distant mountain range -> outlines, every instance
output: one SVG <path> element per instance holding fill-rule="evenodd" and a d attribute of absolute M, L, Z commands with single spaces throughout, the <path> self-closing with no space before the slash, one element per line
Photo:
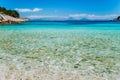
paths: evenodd
<path fill-rule="evenodd" d="M 113 19 L 109 20 L 101 20 L 99 19 L 93 20 L 86 18 L 75 19 L 71 17 L 67 19 L 53 19 L 43 18 L 35 19 L 31 19 L 29 20 L 36 21 L 120 21 L 120 16 L 118 16 L 118 17 L 112 20 Z"/>
<path fill-rule="evenodd" d="M 114 21 L 112 20 L 91 20 L 84 18 L 78 20 L 77 18 L 77 20 L 73 19 L 69 18 L 71 19 L 62 20 L 58 20 L 52 19 L 54 20 L 44 19 L 29 19 L 32 21 L 86 21 L 84 22 L 89 21 Z"/>

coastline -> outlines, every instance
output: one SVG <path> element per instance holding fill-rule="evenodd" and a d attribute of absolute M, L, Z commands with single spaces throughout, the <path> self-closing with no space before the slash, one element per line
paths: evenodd
<path fill-rule="evenodd" d="M 0 12 L 0 23 L 1 25 L 8 24 L 16 24 L 28 21 L 30 20 L 23 18 L 16 18 L 8 15 L 2 14 Z"/>

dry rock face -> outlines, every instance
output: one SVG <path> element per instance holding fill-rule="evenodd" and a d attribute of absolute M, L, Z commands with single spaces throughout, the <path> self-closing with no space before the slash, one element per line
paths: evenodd
<path fill-rule="evenodd" d="M 28 21 L 27 19 L 19 18 L 15 18 L 4 14 L 0 13 L 0 24 L 8 24 L 19 23 L 23 22 Z"/>

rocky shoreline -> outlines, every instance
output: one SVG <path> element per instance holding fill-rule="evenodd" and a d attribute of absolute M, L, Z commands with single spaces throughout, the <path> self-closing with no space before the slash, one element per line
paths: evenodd
<path fill-rule="evenodd" d="M 4 14 L 0 13 L 0 24 L 4 25 L 5 24 L 16 24 L 28 21 L 28 19 L 22 18 L 17 18 Z"/>

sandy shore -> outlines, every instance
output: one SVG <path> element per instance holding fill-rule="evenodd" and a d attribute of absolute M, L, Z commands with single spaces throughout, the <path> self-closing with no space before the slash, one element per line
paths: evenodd
<path fill-rule="evenodd" d="M 0 80 L 119 80 L 120 78 L 120 32 L 118 31 L 32 31 L 34 32 L 26 31 L 14 31 L 10 30 L 4 31 L 6 30 L 0 30 L 0 34 L 2 34 L 0 37 Z"/>

